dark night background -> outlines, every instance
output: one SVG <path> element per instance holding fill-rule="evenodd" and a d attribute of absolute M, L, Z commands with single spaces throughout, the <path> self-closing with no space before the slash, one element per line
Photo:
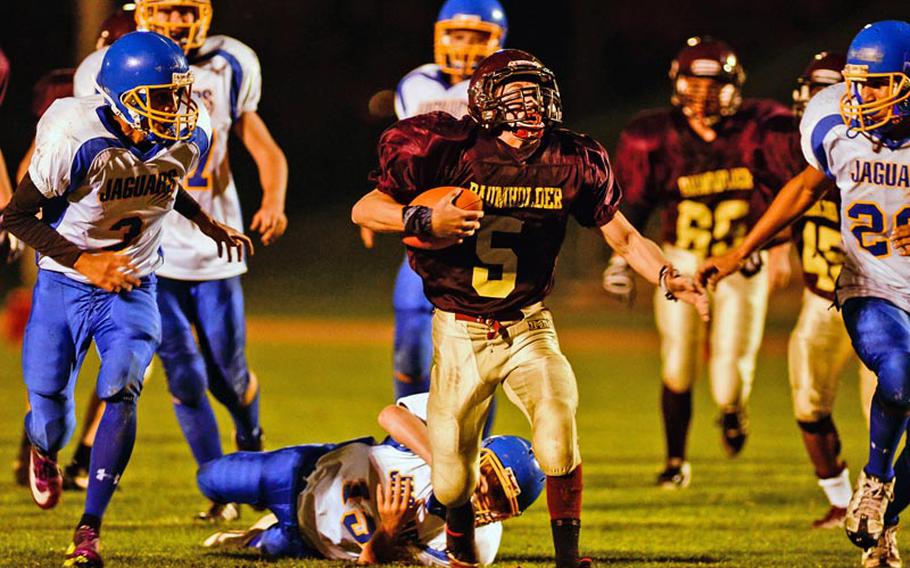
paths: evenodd
<path fill-rule="evenodd" d="M 263 95 L 259 111 L 287 155 L 290 167 L 288 198 L 289 232 L 281 242 L 268 250 L 261 246 L 246 283 L 254 310 L 296 309 L 327 313 L 355 298 L 367 308 L 383 311 L 401 250 L 393 237 L 383 239 L 375 252 L 364 251 L 349 220 L 349 206 L 370 188 L 366 176 L 374 162 L 376 137 L 391 119 L 370 118 L 366 104 L 375 92 L 392 88 L 407 71 L 432 59 L 433 25 L 441 0 L 214 0 L 213 34 L 228 34 L 250 45 L 259 55 L 263 69 Z M 592 134 L 611 148 L 622 125 L 639 109 L 666 104 L 670 88 L 666 75 L 670 60 L 690 35 L 708 34 L 731 42 L 747 70 L 746 96 L 775 98 L 788 103 L 794 81 L 813 53 L 824 49 L 842 51 L 863 24 L 879 19 L 910 19 L 907 0 L 758 0 L 749 2 L 716 0 L 653 0 L 649 1 L 577 0 L 544 3 L 525 0 L 502 0 L 510 23 L 507 44 L 536 54 L 558 75 L 568 126 Z M 78 65 L 76 48 L 80 16 L 87 10 L 106 13 L 117 4 L 103 0 L 3 3 L 0 9 L 0 44 L 11 62 L 12 72 L 7 99 L 0 112 L 0 144 L 12 174 L 29 143 L 36 123 L 29 110 L 32 86 L 46 70 Z M 586 277 L 599 273 L 605 255 L 591 238 L 572 230 L 560 266 L 561 278 Z M 232 161 L 248 220 L 258 205 L 259 187 L 255 169 L 239 143 L 233 143 Z"/>

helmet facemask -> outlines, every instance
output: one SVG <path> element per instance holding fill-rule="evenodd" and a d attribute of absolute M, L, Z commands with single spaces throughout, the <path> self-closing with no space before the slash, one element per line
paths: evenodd
<path fill-rule="evenodd" d="M 549 69 L 529 62 L 513 61 L 502 69 L 490 73 L 480 82 L 472 86 L 476 91 L 474 97 L 478 121 L 487 128 L 504 128 L 523 138 L 539 138 L 546 127 L 562 121 L 562 110 L 560 94 L 553 74 Z"/>
<path fill-rule="evenodd" d="M 139 27 L 146 30 L 156 32 L 169 37 L 181 46 L 185 53 L 201 47 L 205 42 L 211 22 L 213 9 L 209 0 L 139 0 L 136 4 L 136 20 Z M 179 12 L 181 17 L 172 22 L 171 14 L 175 11 Z M 192 14 L 192 19 L 186 16 Z"/>
<path fill-rule="evenodd" d="M 896 122 L 910 116 L 910 77 L 904 72 L 876 73 L 869 73 L 866 65 L 847 64 L 843 72 L 846 88 L 840 104 L 841 115 L 848 128 L 861 132 L 868 132 Z M 886 96 L 868 101 L 864 100 L 862 92 L 865 87 L 880 88 L 885 87 Z"/>
<path fill-rule="evenodd" d="M 504 466 L 498 456 L 491 450 L 485 448 L 481 450 L 480 463 L 480 477 L 478 488 L 472 496 L 472 502 L 475 513 L 475 527 L 502 521 L 520 515 L 522 511 L 519 506 L 518 499 L 521 489 L 511 469 Z"/>
<path fill-rule="evenodd" d="M 434 30 L 434 56 L 435 62 L 444 73 L 458 77 L 469 77 L 476 69 L 479 62 L 501 48 L 504 29 L 495 23 L 481 21 L 479 17 L 460 16 L 455 19 L 437 21 Z M 474 32 L 476 36 L 473 40 L 468 37 L 462 39 L 460 31 Z"/>
<path fill-rule="evenodd" d="M 193 80 L 192 73 L 174 73 L 173 83 L 161 85 L 142 85 L 125 92 L 120 96 L 119 105 L 112 105 L 116 112 L 134 128 L 158 139 L 177 141 L 189 139 L 195 129 L 199 113 L 198 106 L 191 96 Z"/>
<path fill-rule="evenodd" d="M 711 126 L 719 122 L 721 118 L 735 114 L 742 103 L 740 87 L 735 83 L 722 81 L 712 77 L 703 77 L 684 75 L 679 75 L 674 82 L 674 94 L 671 100 L 673 104 L 680 107 L 684 115 L 688 117 L 701 119 L 706 125 Z"/>

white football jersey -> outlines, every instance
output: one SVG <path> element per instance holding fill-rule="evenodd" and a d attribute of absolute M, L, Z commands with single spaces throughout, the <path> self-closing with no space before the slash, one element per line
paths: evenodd
<path fill-rule="evenodd" d="M 835 180 L 841 195 L 841 233 L 846 253 L 846 261 L 837 283 L 837 297 L 840 304 L 852 297 L 878 297 L 888 300 L 910 312 L 910 257 L 902 257 L 894 250 L 888 238 L 895 226 L 910 223 L 910 139 L 900 147 L 892 147 L 877 138 L 848 130 L 840 114 L 840 101 L 845 91 L 844 83 L 840 83 L 826 88 L 811 98 L 800 125 L 803 154 L 809 164 Z"/>
<path fill-rule="evenodd" d="M 435 111 L 445 111 L 459 119 L 468 113 L 468 88 L 470 81 L 466 80 L 452 86 L 449 80 L 449 76 L 443 72 L 439 66 L 434 64 L 425 64 L 408 73 L 398 84 L 395 99 L 395 108 L 398 119 L 403 119 Z"/>
<path fill-rule="evenodd" d="M 406 537 L 417 560 L 425 565 L 449 565 L 445 550 L 444 513 L 432 496 L 430 465 L 392 439 L 376 446 L 357 441 L 345 445 L 321 457 L 298 498 L 298 522 L 303 538 L 328 559 L 355 561 L 359 556 L 363 546 L 371 537 L 379 518 L 375 490 L 377 483 L 389 487 L 394 476 L 398 475 L 412 482 L 412 498 L 424 500 L 413 525 L 406 530 Z M 494 560 L 500 544 L 502 533 L 502 523 L 493 523 L 477 528 L 476 539 L 481 562 L 488 565 Z M 426 393 L 401 398 L 398 403 L 422 419 L 426 419 Z"/>
<path fill-rule="evenodd" d="M 38 123 L 34 152 L 29 168 L 29 175 L 40 193 L 54 201 L 43 209 L 43 220 L 69 241 L 86 251 L 117 251 L 130 257 L 138 269 L 137 276 L 145 276 L 155 271 L 163 263 L 159 248 L 164 220 L 179 214 L 167 215 L 173 208 L 180 180 L 195 168 L 198 161 L 209 149 L 211 126 L 206 110 L 201 108 L 196 130 L 190 139 L 166 145 L 156 144 L 142 150 L 123 135 L 101 95 L 65 98 L 54 101 Z M 78 281 L 88 283 L 87 279 L 75 270 L 61 265 L 49 257 L 39 256 L 38 265 L 43 269 L 61 272 Z"/>
<path fill-rule="evenodd" d="M 211 149 L 200 161 L 199 167 L 183 182 L 186 188 L 211 217 L 238 230 L 243 229 L 240 203 L 228 160 L 228 140 L 233 122 L 245 112 L 256 112 L 261 94 L 261 71 L 257 56 L 248 46 L 230 37 L 218 35 L 209 37 L 190 62 L 194 78 L 193 92 L 198 102 L 203 103 L 210 115 L 213 129 Z M 218 258 L 216 244 L 200 232 L 193 223 L 178 214 L 167 217 L 165 231 L 162 237 L 165 262 L 157 273 L 167 278 L 198 281 L 228 278 L 246 272 L 246 262 L 228 262 L 226 257 Z M 106 47 L 89 55 L 80 65 L 74 77 L 74 91 L 77 95 L 95 92 L 95 77 L 101 65 Z"/>

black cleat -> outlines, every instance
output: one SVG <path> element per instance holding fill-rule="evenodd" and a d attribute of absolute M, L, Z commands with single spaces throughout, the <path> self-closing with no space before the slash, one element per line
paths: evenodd
<path fill-rule="evenodd" d="M 683 462 L 676 466 L 667 465 L 664 471 L 658 475 L 656 485 L 663 489 L 683 489 L 688 487 L 691 481 L 691 465 L 687 462 Z"/>
<path fill-rule="evenodd" d="M 66 466 L 63 471 L 63 489 L 66 491 L 83 491 L 87 490 L 89 479 L 89 474 L 88 469 L 74 462 Z"/>
<path fill-rule="evenodd" d="M 731 411 L 725 411 L 719 420 L 719 424 L 721 428 L 721 440 L 725 451 L 729 457 L 736 457 L 742 450 L 745 444 L 748 434 L 748 420 L 744 409 L 736 409 Z"/>

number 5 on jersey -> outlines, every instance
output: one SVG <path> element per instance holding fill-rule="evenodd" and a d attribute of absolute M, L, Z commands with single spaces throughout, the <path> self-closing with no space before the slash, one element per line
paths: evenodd
<path fill-rule="evenodd" d="M 472 286 L 479 296 L 491 298 L 505 298 L 515 289 L 516 285 L 518 266 L 518 257 L 514 250 L 499 242 L 503 235 L 518 235 L 522 232 L 523 222 L 513 217 L 488 215 L 481 221 L 482 226 L 477 235 L 476 244 L 476 256 L 483 265 L 474 267 L 472 275 Z"/>

